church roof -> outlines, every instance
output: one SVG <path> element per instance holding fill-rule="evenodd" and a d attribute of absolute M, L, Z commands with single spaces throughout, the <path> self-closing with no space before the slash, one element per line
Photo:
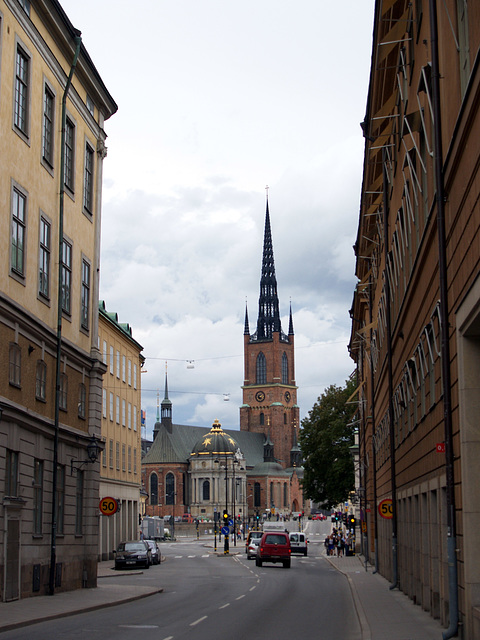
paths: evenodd
<path fill-rule="evenodd" d="M 171 434 L 163 424 L 159 423 L 157 434 L 148 452 L 142 460 L 142 464 L 181 463 L 186 463 L 199 440 L 209 433 L 210 428 L 190 425 L 184 425 L 172 424 Z M 251 468 L 263 461 L 263 446 L 265 438 L 264 434 L 228 429 L 223 429 L 236 443 L 245 457 L 247 467 Z"/>

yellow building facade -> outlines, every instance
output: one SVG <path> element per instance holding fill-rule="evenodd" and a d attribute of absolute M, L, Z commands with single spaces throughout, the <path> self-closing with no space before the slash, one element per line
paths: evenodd
<path fill-rule="evenodd" d="M 57 0 L 0 0 L 0 241 L 0 601 L 5 601 L 84 586 L 95 586 L 98 539 L 98 503 L 99 461 L 92 462 L 99 452 L 90 448 L 100 436 L 102 408 L 102 377 L 105 370 L 98 344 L 98 286 L 101 216 L 102 166 L 106 155 L 104 123 L 118 109 L 75 30 Z M 65 113 L 65 140 L 62 146 L 62 114 Z"/>
<path fill-rule="evenodd" d="M 100 499 L 111 497 L 117 501 L 119 509 L 112 515 L 101 515 L 99 538 L 99 557 L 104 560 L 113 556 L 112 552 L 122 540 L 138 539 L 139 530 L 141 474 L 141 383 L 140 372 L 144 360 L 141 354 L 143 347 L 133 339 L 131 326 L 125 323 L 119 323 L 117 314 L 107 312 L 104 301 L 99 304 L 99 344 L 102 351 L 102 358 L 107 370 L 103 380 L 102 419 L 102 439 L 104 443 L 100 472 Z"/>

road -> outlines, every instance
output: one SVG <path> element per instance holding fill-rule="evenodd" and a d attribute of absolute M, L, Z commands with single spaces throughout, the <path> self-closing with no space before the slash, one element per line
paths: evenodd
<path fill-rule="evenodd" d="M 266 564 L 260 568 L 245 556 L 243 542 L 231 547 L 231 556 L 216 555 L 213 551 L 212 541 L 173 542 L 160 545 L 165 562 L 140 574 L 116 575 L 105 579 L 134 584 L 162 586 L 165 591 L 154 596 L 119 606 L 47 622 L 3 633 L 0 639 L 71 640 L 137 640 L 141 637 L 169 640 L 188 638 L 199 640 L 262 638 L 280 640 L 309 637 L 325 640 L 340 638 L 344 640 L 360 640 L 361 634 L 347 580 L 328 563 L 323 554 L 323 541 L 330 523 L 310 521 L 307 528 L 310 543 L 308 557 L 293 556 L 291 569 L 285 569 L 280 565 Z"/>

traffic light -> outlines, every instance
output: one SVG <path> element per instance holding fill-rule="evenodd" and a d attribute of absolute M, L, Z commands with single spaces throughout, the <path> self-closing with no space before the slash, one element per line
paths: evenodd
<path fill-rule="evenodd" d="M 228 524 L 228 517 L 229 519 L 228 513 L 226 509 L 224 509 L 223 514 L 223 522 L 224 526 L 227 526 Z"/>
<path fill-rule="evenodd" d="M 356 524 L 356 520 L 354 516 L 352 515 L 350 515 L 348 519 L 348 522 L 351 528 L 354 528 Z"/>
<path fill-rule="evenodd" d="M 342 515 L 342 521 L 345 525 L 347 522 L 347 515 L 348 514 L 344 513 Z"/>

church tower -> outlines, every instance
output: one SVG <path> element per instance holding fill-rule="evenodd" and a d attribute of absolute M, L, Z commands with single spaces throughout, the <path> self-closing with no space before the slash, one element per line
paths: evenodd
<path fill-rule="evenodd" d="M 282 331 L 279 308 L 268 200 L 267 194 L 263 252 L 257 325 L 255 333 L 250 334 L 248 308 L 245 313 L 244 340 L 244 371 L 243 404 L 240 410 L 240 430 L 263 433 L 273 442 L 273 455 L 283 468 L 291 467 L 291 453 L 296 444 L 296 430 L 299 425 L 299 408 L 297 404 L 297 388 L 295 380 L 294 347 L 294 336 L 292 312 L 290 305 L 289 327 L 288 336 Z"/>

